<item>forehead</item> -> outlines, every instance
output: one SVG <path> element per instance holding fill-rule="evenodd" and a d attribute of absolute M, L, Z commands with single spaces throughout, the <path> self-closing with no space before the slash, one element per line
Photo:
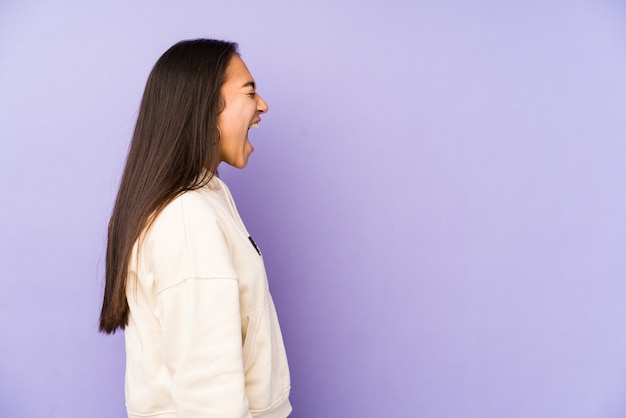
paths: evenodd
<path fill-rule="evenodd" d="M 225 84 L 240 84 L 240 87 L 249 82 L 254 81 L 247 67 L 242 59 L 235 53 L 230 60 L 227 68 L 226 73 L 227 78 Z"/>

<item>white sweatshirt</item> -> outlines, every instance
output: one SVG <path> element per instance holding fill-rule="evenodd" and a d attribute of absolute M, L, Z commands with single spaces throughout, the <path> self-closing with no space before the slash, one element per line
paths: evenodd
<path fill-rule="evenodd" d="M 129 417 L 187 418 L 198 417 L 248 417 L 285 418 L 291 411 L 289 400 L 290 380 L 286 355 L 274 305 L 270 295 L 263 260 L 245 228 L 226 185 L 215 176 L 206 187 L 182 194 L 165 207 L 134 249 L 127 289 L 130 317 L 125 333 L 127 362 L 126 367 L 126 402 Z"/>

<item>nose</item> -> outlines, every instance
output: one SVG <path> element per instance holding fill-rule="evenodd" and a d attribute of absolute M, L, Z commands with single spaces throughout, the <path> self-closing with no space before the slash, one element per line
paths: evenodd
<path fill-rule="evenodd" d="M 258 113 L 267 113 L 269 109 L 268 106 L 268 105 L 262 97 L 258 94 L 256 95 L 257 99 L 257 105 Z"/>

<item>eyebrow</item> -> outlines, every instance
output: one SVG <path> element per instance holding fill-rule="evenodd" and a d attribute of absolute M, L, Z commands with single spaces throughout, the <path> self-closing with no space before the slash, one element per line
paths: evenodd
<path fill-rule="evenodd" d="M 250 81 L 246 83 L 241 87 L 243 88 L 248 87 L 252 87 L 252 89 L 256 89 L 256 85 L 254 81 Z"/>

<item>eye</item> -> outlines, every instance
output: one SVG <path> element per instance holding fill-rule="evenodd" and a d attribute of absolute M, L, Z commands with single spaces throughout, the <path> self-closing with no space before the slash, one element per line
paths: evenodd
<path fill-rule="evenodd" d="M 252 98 L 254 98 L 256 96 L 256 92 L 250 92 L 252 93 L 248 93 L 248 96 Z"/>

